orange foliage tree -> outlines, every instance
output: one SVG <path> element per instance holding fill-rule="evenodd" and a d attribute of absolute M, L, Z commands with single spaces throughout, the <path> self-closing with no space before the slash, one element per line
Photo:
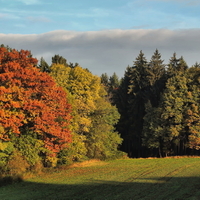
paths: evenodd
<path fill-rule="evenodd" d="M 7 141 L 12 139 L 12 136 L 20 137 L 27 130 L 31 130 L 36 135 L 37 139 L 44 141 L 44 147 L 49 150 L 56 153 L 66 144 L 71 141 L 71 136 L 69 128 L 71 107 L 67 101 L 66 94 L 62 88 L 57 86 L 53 78 L 44 72 L 41 72 L 36 68 L 37 60 L 31 56 L 30 52 L 23 50 L 19 51 L 2 47 L 0 49 L 0 141 Z"/>

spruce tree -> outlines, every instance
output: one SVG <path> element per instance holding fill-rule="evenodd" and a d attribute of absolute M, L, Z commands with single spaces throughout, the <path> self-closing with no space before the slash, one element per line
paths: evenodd
<path fill-rule="evenodd" d="M 50 71 L 50 67 L 43 57 L 41 57 L 39 66 L 37 67 L 39 68 L 41 72 L 45 72 L 49 73 Z"/>
<path fill-rule="evenodd" d="M 163 90 L 165 86 L 166 79 L 166 75 L 165 64 L 163 64 L 164 60 L 161 59 L 161 55 L 157 49 L 156 49 L 149 63 L 147 71 L 148 73 L 148 77 L 150 88 L 149 94 L 150 98 L 150 101 L 153 107 L 159 106 L 158 105 L 160 98 L 160 94 Z"/>
<path fill-rule="evenodd" d="M 67 67 L 68 66 L 67 61 L 65 58 L 59 55 L 54 55 L 52 58 L 52 64 L 61 64 Z"/>
<path fill-rule="evenodd" d="M 130 119 L 130 125 L 131 123 L 130 130 L 129 130 L 131 135 L 130 139 L 131 141 L 131 145 L 132 147 L 130 151 L 132 152 L 132 157 L 138 157 L 145 156 L 144 148 L 142 146 L 142 136 L 143 122 L 143 118 L 145 114 L 145 104 L 148 100 L 148 94 L 150 86 L 149 84 L 148 75 L 148 63 L 142 51 L 140 51 L 140 52 L 134 63 L 134 64 L 130 71 L 130 82 L 129 89 L 128 93 L 130 94 L 131 98 L 129 101 L 129 107 L 128 107 Z"/>
<path fill-rule="evenodd" d="M 133 156 L 132 153 L 132 139 L 131 125 L 132 121 L 130 120 L 131 118 L 129 110 L 129 103 L 132 98 L 131 99 L 132 94 L 129 93 L 130 80 L 130 76 L 131 68 L 132 67 L 128 66 L 117 90 L 116 89 L 115 98 L 115 104 L 118 109 L 118 111 L 120 114 L 120 118 L 116 126 L 117 131 L 118 131 L 123 139 L 122 145 L 121 146 L 121 150 L 127 152 L 130 157 Z"/>

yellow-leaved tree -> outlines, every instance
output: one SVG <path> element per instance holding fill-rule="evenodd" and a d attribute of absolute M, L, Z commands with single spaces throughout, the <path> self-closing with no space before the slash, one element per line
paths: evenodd
<path fill-rule="evenodd" d="M 51 69 L 51 76 L 53 76 L 59 86 L 61 86 L 65 89 L 68 94 L 68 100 L 72 107 L 72 117 L 71 129 L 73 136 L 73 141 L 67 150 L 60 153 L 61 162 L 65 162 L 75 160 L 80 160 L 84 158 L 97 158 L 104 159 L 112 156 L 112 157 L 116 154 L 118 145 L 121 143 L 121 139 L 119 135 L 114 131 L 114 126 L 117 122 L 119 118 L 119 115 L 116 108 L 109 103 L 106 99 L 106 93 L 101 83 L 100 77 L 93 75 L 90 71 L 79 66 L 78 65 L 74 67 L 61 64 L 52 64 Z M 65 158 L 63 161 L 63 156 Z"/>

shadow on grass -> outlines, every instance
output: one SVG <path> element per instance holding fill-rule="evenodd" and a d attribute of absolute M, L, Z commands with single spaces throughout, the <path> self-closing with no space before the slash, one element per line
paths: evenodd
<path fill-rule="evenodd" d="M 20 176 L 8 176 L 0 178 L 0 187 L 12 184 L 22 182 L 23 180 L 24 179 Z"/>
<path fill-rule="evenodd" d="M 135 180 L 131 178 L 125 182 L 109 181 L 85 180 L 85 184 L 53 184 L 43 183 L 29 182 L 25 181 L 16 183 L 8 186 L 4 186 L 0 188 L 0 200 L 19 200 L 41 200 L 45 199 L 52 200 L 70 200 L 77 199 L 84 200 L 95 199 L 104 200 L 109 199 L 113 200 L 118 199 L 122 200 L 149 199 L 196 199 L 200 199 L 200 177 L 155 177 L 157 178 L 145 179 L 139 179 Z"/>

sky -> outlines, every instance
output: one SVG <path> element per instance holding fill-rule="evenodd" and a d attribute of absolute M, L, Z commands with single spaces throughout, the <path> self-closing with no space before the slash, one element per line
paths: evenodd
<path fill-rule="evenodd" d="M 182 56 L 188 64 L 190 66 L 200 61 L 200 0 L 96 0 L 12 0 L 0 0 L 0 43 L 19 50 L 21 49 L 30 50 L 35 58 L 39 59 L 42 57 L 51 65 L 51 59 L 56 53 L 66 58 L 68 62 L 77 63 L 84 68 L 88 68 L 93 73 L 97 75 L 104 73 L 111 75 L 116 72 L 119 77 L 122 77 L 128 65 L 132 66 L 135 59 L 141 50 L 149 61 L 157 48 L 161 54 L 166 65 L 175 51 L 178 57 Z"/>

